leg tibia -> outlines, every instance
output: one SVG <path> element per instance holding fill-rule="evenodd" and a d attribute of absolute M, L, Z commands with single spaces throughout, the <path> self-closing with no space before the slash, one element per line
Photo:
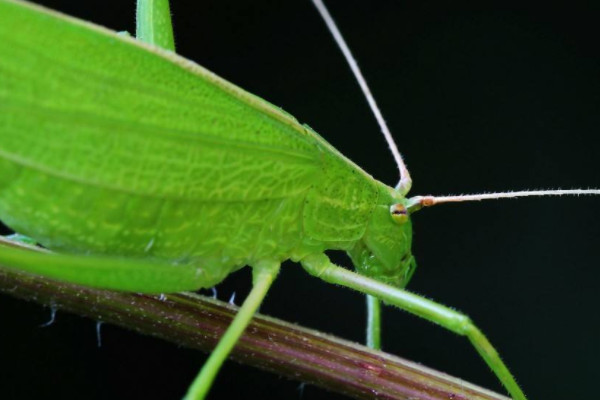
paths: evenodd
<path fill-rule="evenodd" d="M 202 368 L 200 372 L 190 387 L 184 399 L 185 400 L 197 400 L 204 399 L 208 392 L 221 366 L 237 342 L 266 295 L 279 270 L 279 263 L 271 262 L 265 262 L 254 267 L 253 274 L 253 288 L 222 338 Z"/>
<path fill-rule="evenodd" d="M 301 261 L 302 265 L 310 274 L 330 283 L 344 286 L 375 297 L 385 302 L 396 306 L 430 321 L 438 324 L 460 335 L 464 335 L 464 327 L 469 325 L 469 318 L 450 308 L 412 293 L 405 290 L 396 288 L 332 264 L 326 255 L 319 254 L 307 257 Z"/>
<path fill-rule="evenodd" d="M 379 350 L 381 349 L 381 303 L 379 299 L 370 295 L 366 295 L 367 311 L 366 343 L 368 347 Z"/>

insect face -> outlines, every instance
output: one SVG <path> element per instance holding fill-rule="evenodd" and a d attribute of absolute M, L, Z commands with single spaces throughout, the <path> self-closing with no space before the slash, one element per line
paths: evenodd
<path fill-rule="evenodd" d="M 399 203 L 391 206 L 387 205 L 377 205 L 374 210 L 364 236 L 349 252 L 357 270 L 361 273 L 397 287 L 405 287 L 417 266 L 411 252 L 412 234 L 411 222 L 405 204 Z"/>

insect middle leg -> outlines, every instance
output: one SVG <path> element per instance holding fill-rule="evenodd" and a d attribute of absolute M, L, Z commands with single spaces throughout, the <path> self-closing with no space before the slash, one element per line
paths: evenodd
<path fill-rule="evenodd" d="M 261 303 L 278 273 L 281 265 L 277 262 L 262 262 L 253 267 L 253 288 L 235 317 L 216 347 L 213 351 L 189 389 L 184 399 L 187 400 L 195 400 L 204 399 L 208 392 L 221 366 L 237 342 L 253 316 L 258 309 Z"/>

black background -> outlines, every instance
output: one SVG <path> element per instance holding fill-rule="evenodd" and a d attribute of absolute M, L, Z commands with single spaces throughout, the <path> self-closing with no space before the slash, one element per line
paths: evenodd
<path fill-rule="evenodd" d="M 329 6 L 357 57 L 415 178 L 412 194 L 439 194 L 543 188 L 600 187 L 598 142 L 600 93 L 597 21 L 600 10 L 581 7 L 511 8 L 501 1 L 473 7 L 461 2 L 351 1 L 331 0 Z M 531 399 L 596 398 L 597 359 L 600 354 L 597 301 L 600 198 L 522 199 L 518 200 L 441 206 L 414 216 L 414 252 L 420 265 L 409 289 L 468 313 L 497 347 Z M 178 52 L 248 90 L 280 106 L 313 127 L 342 152 L 375 177 L 393 186 L 397 180 L 396 167 L 357 87 L 344 62 L 309 1 L 207 1 L 172 2 Z M 59 398 L 179 398 L 205 359 L 203 354 L 106 325 L 102 328 L 103 346 L 96 348 L 95 322 L 61 313 L 52 327 L 39 328 L 49 317 L 49 310 L 4 296 L 0 297 L 0 383 L 3 398 L 32 398 L 50 394 Z M 298 265 L 290 264 L 284 267 L 261 312 L 358 341 L 363 341 L 363 296 L 310 279 Z M 501 392 L 502 388 L 465 340 L 402 312 L 385 309 L 384 347 L 391 352 Z M 299 383 L 227 362 L 212 392 L 211 398 L 299 398 Z M 48 6 L 117 30 L 134 31 L 134 1 L 40 1 Z M 249 289 L 249 272 L 234 273 L 219 289 L 219 297 L 226 300 L 234 290 L 241 299 Z M 302 399 L 328 399 L 343 398 L 307 385 Z"/>

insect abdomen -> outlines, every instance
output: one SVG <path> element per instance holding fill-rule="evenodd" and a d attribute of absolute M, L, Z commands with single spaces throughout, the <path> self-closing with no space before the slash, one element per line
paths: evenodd
<path fill-rule="evenodd" d="M 5 223 L 17 231 L 32 237 L 48 248 L 67 252 L 134 257 L 152 257 L 183 263 L 193 262 L 212 271 L 207 274 L 217 281 L 234 269 L 264 258 L 283 260 L 290 257 L 292 249 L 297 248 L 302 239 L 301 213 L 304 196 L 248 202 L 199 202 L 137 196 L 109 189 L 100 188 L 53 177 L 37 171 L 15 166 L 0 159 L 0 170 L 3 176 L 10 176 L 11 181 L 0 184 L 0 216 Z"/>

